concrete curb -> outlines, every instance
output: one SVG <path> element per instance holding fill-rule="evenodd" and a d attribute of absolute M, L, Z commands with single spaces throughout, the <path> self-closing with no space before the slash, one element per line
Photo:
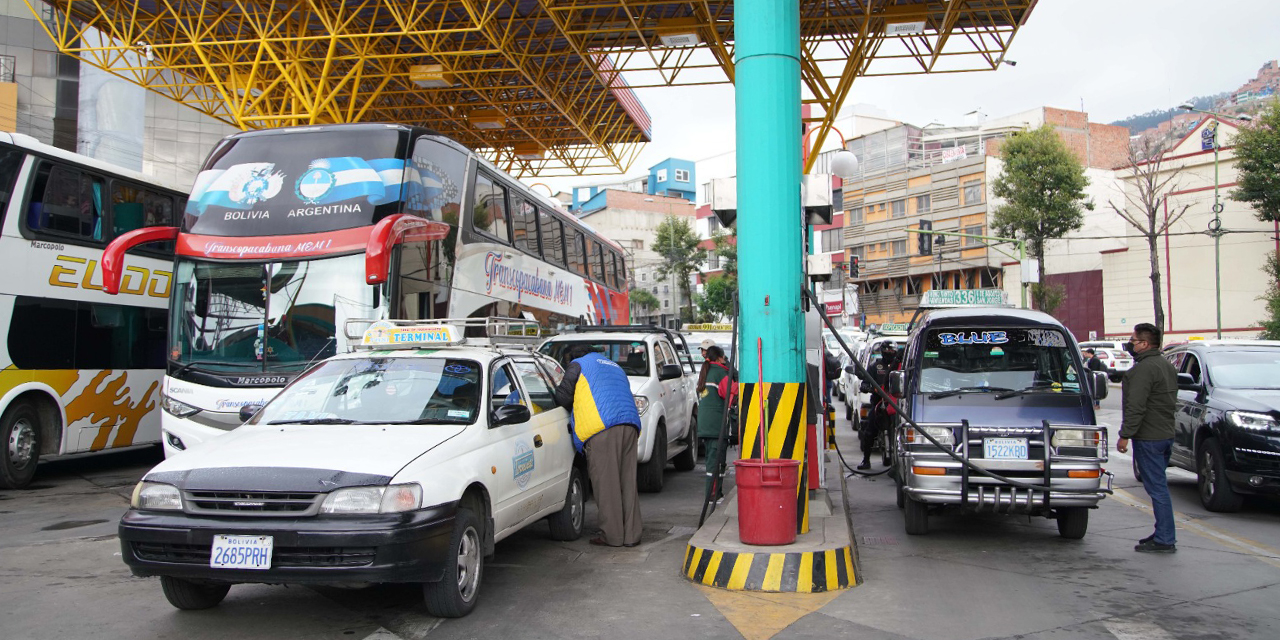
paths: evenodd
<path fill-rule="evenodd" d="M 738 520 L 736 516 L 736 488 L 730 493 L 717 511 L 710 516 L 688 543 L 681 573 L 690 581 L 707 586 L 738 591 L 816 593 L 846 589 L 859 585 L 858 554 L 844 500 L 846 484 L 839 465 L 828 462 L 828 484 L 840 487 L 828 496 L 823 489 L 820 500 L 830 499 L 829 512 L 818 516 L 811 507 L 810 532 L 798 535 L 795 543 L 783 546 L 756 546 L 743 544 L 738 537 Z M 831 482 L 832 474 L 840 479 L 839 484 Z"/>

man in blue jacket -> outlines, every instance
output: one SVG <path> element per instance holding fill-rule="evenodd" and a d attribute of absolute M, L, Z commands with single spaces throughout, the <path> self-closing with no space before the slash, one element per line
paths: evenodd
<path fill-rule="evenodd" d="M 572 412 L 571 427 L 575 447 L 585 452 L 589 475 L 599 514 L 601 535 L 590 540 L 594 545 L 635 547 L 641 542 L 641 520 L 636 486 L 637 448 L 640 419 L 626 374 L 618 364 L 583 343 L 569 348 L 564 377 L 555 390 L 556 402 Z"/>

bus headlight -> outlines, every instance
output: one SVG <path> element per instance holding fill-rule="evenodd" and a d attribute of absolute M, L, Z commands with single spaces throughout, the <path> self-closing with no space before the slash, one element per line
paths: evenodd
<path fill-rule="evenodd" d="M 1093 448 L 1098 446 L 1100 439 L 1100 432 L 1092 430 L 1059 429 L 1054 431 L 1051 441 L 1052 447 L 1057 448 L 1068 447 Z"/>
<path fill-rule="evenodd" d="M 947 427 L 926 426 L 921 428 L 923 431 L 934 438 L 941 446 L 954 446 L 955 442 L 954 434 L 951 428 Z M 908 444 L 932 444 L 924 435 L 920 433 L 914 428 L 910 428 L 906 430 L 905 439 Z"/>
<path fill-rule="evenodd" d="M 415 483 L 410 483 L 383 487 L 358 487 L 334 491 L 326 497 L 320 508 L 320 513 L 329 514 L 362 514 L 395 513 L 414 510 L 421 507 L 422 495 L 421 486 Z"/>
<path fill-rule="evenodd" d="M 182 418 L 187 417 L 199 412 L 200 409 L 177 400 L 167 395 L 162 393 L 160 397 L 160 404 L 162 409 L 166 412 L 177 417 Z"/>
<path fill-rule="evenodd" d="M 182 503 L 180 491 L 173 485 L 142 481 L 136 486 L 131 499 L 131 506 L 136 509 L 149 510 L 182 510 Z"/>
<path fill-rule="evenodd" d="M 636 409 L 642 417 L 647 411 L 649 404 L 647 397 L 639 395 L 635 395 L 634 398 Z"/>

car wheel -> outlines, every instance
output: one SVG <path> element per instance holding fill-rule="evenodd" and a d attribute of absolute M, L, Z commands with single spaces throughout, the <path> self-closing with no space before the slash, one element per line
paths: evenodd
<path fill-rule="evenodd" d="M 928 533 L 928 509 L 927 505 L 908 496 L 904 496 L 904 512 L 905 530 L 908 535 L 923 535 Z"/>
<path fill-rule="evenodd" d="M 847 420 L 854 424 L 855 432 L 857 427 L 855 419 L 855 414 L 854 409 L 852 403 L 846 403 L 845 415 Z"/>
<path fill-rule="evenodd" d="M 573 467 L 570 475 L 565 504 L 562 510 L 548 518 L 551 538 L 560 541 L 571 541 L 576 540 L 581 536 L 584 520 L 586 494 L 581 472 L 577 467 Z"/>
<path fill-rule="evenodd" d="M 637 474 L 637 488 L 639 492 L 650 493 L 662 492 L 664 480 L 663 476 L 666 465 L 667 444 L 665 428 L 661 423 L 654 435 L 654 442 L 649 461 L 640 465 Z"/>
<path fill-rule="evenodd" d="M 1207 510 L 1217 512 L 1234 512 L 1240 510 L 1244 498 L 1233 490 L 1225 473 L 1224 464 L 1221 448 L 1216 438 L 1208 438 L 1203 442 L 1198 456 L 1197 475 L 1201 503 Z"/>
<path fill-rule="evenodd" d="M 903 509 L 905 505 L 905 497 L 906 495 L 902 485 L 895 477 L 896 503 L 897 508 Z"/>
<path fill-rule="evenodd" d="M 1057 527 L 1061 537 L 1069 539 L 1082 539 L 1087 531 L 1089 519 L 1089 509 L 1083 507 L 1059 508 L 1057 515 Z"/>
<path fill-rule="evenodd" d="M 424 599 L 428 613 L 436 617 L 453 618 L 465 616 L 473 610 L 477 602 L 483 570 L 483 536 L 478 517 L 469 508 L 458 508 L 456 515 L 454 531 L 449 551 L 446 557 L 444 574 L 439 581 L 424 584 Z"/>
<path fill-rule="evenodd" d="M 0 435 L 4 439 L 0 450 L 0 489 L 17 489 L 27 486 L 33 478 L 36 470 L 42 445 L 42 434 L 39 413 L 34 404 L 25 401 L 13 404 L 0 420 Z"/>
<path fill-rule="evenodd" d="M 887 432 L 882 431 L 878 437 L 881 448 L 881 461 L 883 466 L 887 467 L 891 465 L 893 461 L 893 453 L 891 447 L 891 441 Z"/>
<path fill-rule="evenodd" d="M 690 425 L 686 441 L 686 448 L 673 459 L 674 466 L 677 471 L 687 472 L 695 469 L 697 465 L 699 441 L 697 434 L 697 418 L 695 413 L 690 420 Z"/>
<path fill-rule="evenodd" d="M 212 608 L 220 603 L 227 595 L 231 586 L 227 584 L 203 584 L 169 576 L 161 576 L 161 584 L 164 595 L 171 605 L 181 610 L 199 610 Z"/>

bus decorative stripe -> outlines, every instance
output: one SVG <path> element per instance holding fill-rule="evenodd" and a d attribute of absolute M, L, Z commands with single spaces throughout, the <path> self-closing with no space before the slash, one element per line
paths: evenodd
<path fill-rule="evenodd" d="M 366 248 L 372 227 L 366 226 L 321 233 L 252 237 L 229 237 L 186 234 L 179 235 L 176 250 L 177 255 L 213 258 L 285 258 L 357 252 Z"/>
<path fill-rule="evenodd" d="M 137 433 L 144 420 L 156 423 L 147 427 L 148 432 L 158 427 L 159 415 L 150 415 L 157 406 L 160 372 L 120 370 L 23 370 L 11 365 L 0 371 L 0 395 L 20 385 L 34 383 L 45 385 L 56 394 L 65 411 L 62 448 L 63 452 L 94 451 L 155 441 L 158 433 L 149 433 L 139 442 Z M 88 448 L 76 442 L 82 430 L 96 431 Z M 145 391 L 140 391 L 149 378 L 150 382 Z"/>

